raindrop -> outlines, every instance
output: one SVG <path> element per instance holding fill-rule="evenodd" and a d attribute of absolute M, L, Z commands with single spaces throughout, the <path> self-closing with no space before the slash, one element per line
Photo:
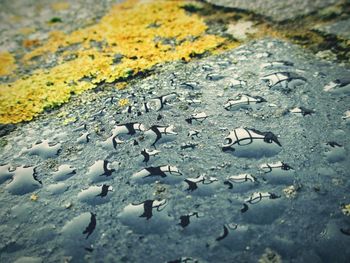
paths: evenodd
<path fill-rule="evenodd" d="M 18 195 L 22 195 L 33 191 L 40 187 L 41 187 L 42 183 L 38 180 L 36 172 L 36 168 L 34 167 L 21 166 L 16 168 L 13 178 L 11 182 L 7 184 L 6 189 L 13 194 Z"/>
<path fill-rule="evenodd" d="M 75 173 L 76 175 L 76 169 L 70 165 L 65 164 L 58 166 L 58 171 L 52 173 L 53 179 L 56 181 L 60 181 L 65 180 L 74 175 Z"/>
<path fill-rule="evenodd" d="M 110 199 L 110 194 L 113 190 L 113 187 L 109 185 L 105 184 L 97 186 L 91 186 L 88 188 L 81 191 L 78 195 L 78 200 L 82 202 L 85 202 L 92 205 L 102 204 L 108 202 Z"/>
<path fill-rule="evenodd" d="M 167 212 L 168 201 L 164 199 L 159 200 L 147 200 L 138 204 L 133 203 L 126 206 L 123 210 L 118 216 L 123 224 L 127 225 L 137 232 L 144 233 L 163 233 L 167 231 L 169 227 L 171 218 L 169 216 Z"/>
<path fill-rule="evenodd" d="M 89 169 L 87 176 L 90 178 L 91 182 L 97 182 L 107 180 L 112 178 L 112 175 L 114 171 L 115 173 L 115 169 L 110 168 L 110 163 L 106 160 L 97 160 Z"/>
<path fill-rule="evenodd" d="M 37 155 L 45 159 L 56 157 L 61 149 L 61 144 L 59 143 L 51 143 L 47 140 L 43 140 L 45 141 L 39 142 L 34 144 L 28 149 L 23 150 L 22 153 L 27 153 L 30 155 Z"/>
<path fill-rule="evenodd" d="M 275 155 L 281 151 L 281 145 L 276 135 L 271 132 L 262 132 L 254 129 L 244 128 L 237 128 L 232 131 L 229 134 L 224 140 L 224 144 L 222 146 L 222 150 L 226 152 L 230 152 L 234 155 L 240 157 L 246 157 L 248 158 L 253 157 L 258 158 L 264 156 L 271 156 Z"/>

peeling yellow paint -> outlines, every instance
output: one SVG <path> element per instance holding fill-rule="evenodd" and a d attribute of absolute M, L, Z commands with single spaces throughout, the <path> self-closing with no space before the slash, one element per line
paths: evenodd
<path fill-rule="evenodd" d="M 77 94 L 93 88 L 99 83 L 104 82 L 109 83 L 132 76 L 148 69 L 159 63 L 183 59 L 187 61 L 193 56 L 209 51 L 213 51 L 225 42 L 224 38 L 206 33 L 207 26 L 199 16 L 187 14 L 181 7 L 185 1 L 155 1 L 141 2 L 130 0 L 120 4 L 116 5 L 95 25 L 75 31 L 69 34 L 58 31 L 51 32 L 48 42 L 26 54 L 22 59 L 27 63 L 36 63 L 35 57 L 48 55 L 54 53 L 59 49 L 68 48 L 72 45 L 79 45 L 75 58 L 69 61 L 59 58 L 59 65 L 47 70 L 36 70 L 30 76 L 26 76 L 10 84 L 0 85 L 0 123 L 15 123 L 23 121 L 28 121 L 48 107 L 54 107 L 68 101 L 72 94 Z M 117 53 L 122 56 L 119 62 L 115 63 L 114 58 Z M 175 45 L 168 44 L 167 40 L 171 40 Z M 100 43 L 98 48 L 91 43 Z"/>
<path fill-rule="evenodd" d="M 11 74 L 16 68 L 15 59 L 11 53 L 7 52 L 0 52 L 0 76 L 3 76 Z"/>

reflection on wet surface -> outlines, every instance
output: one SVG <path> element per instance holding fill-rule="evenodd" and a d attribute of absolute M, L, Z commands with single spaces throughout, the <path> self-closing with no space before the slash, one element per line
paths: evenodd
<path fill-rule="evenodd" d="M 324 91 L 337 94 L 344 94 L 350 93 L 350 79 L 345 79 L 345 78 L 343 79 L 337 79 L 328 83 L 328 84 L 323 87 Z"/>
<path fill-rule="evenodd" d="M 76 120 L 63 128 L 59 120 L 49 117 L 36 120 L 23 126 L 6 136 L 7 144 L 1 152 L 0 179 L 2 207 L 0 217 L 1 259 L 9 262 L 23 255 L 42 258 L 50 257 L 54 263 L 65 257 L 71 257 L 72 262 L 84 261 L 85 257 L 96 263 L 106 256 L 113 262 L 234 262 L 243 255 L 246 262 L 256 262 L 268 246 L 284 256 L 298 262 L 327 262 L 336 252 L 343 251 L 339 261 L 344 263 L 349 256 L 349 224 L 346 207 L 348 201 L 349 139 L 347 81 L 334 81 L 349 73 L 346 69 L 335 69 L 313 58 L 313 63 L 300 56 L 300 50 L 285 43 L 273 40 L 263 40 L 217 56 L 194 62 L 168 65 L 169 69 L 155 76 L 146 77 L 125 91 L 105 90 L 82 108 L 77 107 L 72 114 Z M 129 105 L 119 106 L 117 102 L 127 97 Z"/>
<path fill-rule="evenodd" d="M 145 168 L 138 172 L 133 174 L 131 178 L 132 179 L 136 182 L 150 182 L 158 180 L 158 181 L 167 182 L 172 182 L 177 181 L 182 178 L 180 176 L 182 175 L 180 171 L 179 171 L 177 167 L 168 165 L 164 165 L 166 166 L 149 167 Z"/>
<path fill-rule="evenodd" d="M 13 172 L 11 172 L 11 166 L 8 164 L 3 164 L 5 165 L 0 165 L 0 183 L 2 183 L 9 179 L 13 176 Z"/>
<path fill-rule="evenodd" d="M 293 168 L 286 163 L 279 161 L 280 162 L 261 164 L 260 169 L 264 172 L 263 176 L 264 180 L 266 180 L 270 183 L 280 183 L 289 184 L 293 183 L 293 182 L 295 171 Z"/>
<path fill-rule="evenodd" d="M 107 160 L 98 160 L 90 167 L 89 168 L 89 172 L 88 170 L 87 176 L 90 178 L 91 182 L 95 182 L 102 181 L 110 179 L 114 171 L 115 173 L 115 169 L 109 168 L 110 164 Z"/>
<path fill-rule="evenodd" d="M 118 216 L 123 223 L 131 227 L 134 231 L 142 233 L 156 233 L 160 234 L 165 231 L 166 231 L 170 224 L 171 217 L 167 213 L 168 200 L 162 199 L 160 200 L 147 200 L 143 202 L 139 203 L 133 203 L 126 206 L 123 210 Z"/>
<path fill-rule="evenodd" d="M 83 189 L 78 195 L 78 200 L 82 202 L 85 202 L 91 204 L 101 204 L 109 201 L 110 197 L 110 192 L 113 192 L 113 187 L 109 185 L 104 184 L 101 186 L 91 186 L 87 189 Z"/>
<path fill-rule="evenodd" d="M 242 157 L 254 157 L 258 158 L 264 156 L 271 156 L 276 154 L 280 151 L 282 146 L 278 139 L 276 135 L 271 132 L 261 132 L 257 130 L 245 128 L 237 128 L 230 132 L 228 136 L 224 138 L 224 143 L 222 146 L 222 150 L 225 152 L 231 152 L 235 155 Z"/>
<path fill-rule="evenodd" d="M 45 159 L 53 157 L 58 155 L 59 151 L 61 147 L 61 144 L 53 143 L 51 143 L 47 140 L 43 140 L 45 141 L 35 143 L 30 148 L 23 151 L 23 153 L 27 153 L 31 155 L 37 155 Z"/>
<path fill-rule="evenodd" d="M 18 195 L 22 195 L 33 191 L 39 187 L 41 187 L 42 183 L 38 178 L 37 176 L 36 167 L 24 166 L 20 167 L 17 167 L 14 173 L 12 180 L 6 185 L 6 189 L 13 194 Z"/>
<path fill-rule="evenodd" d="M 258 104 L 266 101 L 265 99 L 259 96 L 251 96 L 247 94 L 239 94 L 235 99 L 229 100 L 228 100 L 224 106 L 225 109 L 228 110 L 237 110 L 243 108 L 250 108 L 255 106 L 255 104 Z"/>
<path fill-rule="evenodd" d="M 63 164 L 58 167 L 58 171 L 52 173 L 53 179 L 56 181 L 66 180 L 67 179 L 75 174 L 76 174 L 76 169 L 70 165 Z"/>

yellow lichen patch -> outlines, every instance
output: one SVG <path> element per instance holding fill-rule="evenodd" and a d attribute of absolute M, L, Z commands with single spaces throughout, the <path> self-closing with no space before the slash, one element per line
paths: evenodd
<path fill-rule="evenodd" d="M 280 255 L 275 251 L 269 248 L 266 248 L 264 252 L 258 261 L 260 263 L 282 263 L 282 259 Z"/>
<path fill-rule="evenodd" d="M 23 39 L 22 46 L 26 48 L 31 48 L 39 45 L 40 43 L 41 42 L 37 39 L 25 39 L 24 41 Z"/>
<path fill-rule="evenodd" d="M 15 59 L 10 52 L 0 52 L 0 76 L 3 76 L 11 74 L 16 68 Z"/>
<path fill-rule="evenodd" d="M 24 28 L 20 28 L 18 31 L 18 33 L 22 34 L 23 35 L 28 35 L 35 32 L 36 30 L 35 28 L 31 27 L 22 27 Z"/>
<path fill-rule="evenodd" d="M 39 197 L 37 196 L 39 195 L 33 194 L 30 196 L 30 200 L 33 201 L 37 201 Z"/>
<path fill-rule="evenodd" d="M 117 83 L 115 87 L 119 90 L 122 90 L 126 88 L 127 87 L 127 83 L 125 82 L 119 82 L 121 83 Z"/>
<path fill-rule="evenodd" d="M 350 204 L 346 204 L 348 205 L 344 205 L 342 208 L 342 211 L 344 215 L 349 216 L 350 216 Z"/>
<path fill-rule="evenodd" d="M 51 8 L 56 11 L 60 11 L 69 9 L 70 5 L 68 2 L 58 2 L 51 4 Z"/>
<path fill-rule="evenodd" d="M 49 40 L 45 45 L 34 50 L 24 55 L 23 60 L 23 61 L 28 63 L 33 58 L 51 52 L 53 53 L 54 52 L 58 49 L 60 45 L 64 40 L 66 36 L 63 32 L 59 31 L 52 31 L 49 36 Z"/>
<path fill-rule="evenodd" d="M 9 84 L 0 85 L 0 123 L 14 123 L 31 120 L 35 116 L 46 108 L 60 105 L 68 101 L 72 94 L 78 94 L 94 87 L 101 82 L 111 83 L 117 80 L 127 79 L 160 63 L 178 60 L 188 60 L 192 57 L 219 48 L 227 39 L 206 33 L 207 26 L 199 16 L 187 13 L 180 7 L 186 2 L 182 1 L 141 1 L 130 0 L 120 4 L 116 5 L 95 25 L 66 34 L 59 31 L 52 32 L 46 44 L 39 47 L 26 54 L 23 58 L 23 62 L 36 63 L 35 57 L 49 55 L 58 51 L 78 44 L 79 48 L 74 53 L 74 58 L 67 61 L 59 57 L 57 66 L 47 70 L 36 70 L 30 75 Z M 115 61 L 115 55 L 119 55 L 119 60 Z M 59 52 L 55 56 L 63 56 Z M 66 55 L 70 52 L 62 52 Z"/>
<path fill-rule="evenodd" d="M 11 22 L 16 23 L 20 22 L 23 18 L 21 16 L 17 15 L 11 15 L 8 20 Z"/>
<path fill-rule="evenodd" d="M 129 105 L 129 100 L 125 98 L 124 99 L 120 99 L 118 102 L 118 106 L 120 107 L 124 107 L 128 105 Z"/>
<path fill-rule="evenodd" d="M 71 118 L 64 119 L 63 124 L 63 125 L 67 125 L 76 121 L 76 118 L 75 117 L 71 117 Z"/>

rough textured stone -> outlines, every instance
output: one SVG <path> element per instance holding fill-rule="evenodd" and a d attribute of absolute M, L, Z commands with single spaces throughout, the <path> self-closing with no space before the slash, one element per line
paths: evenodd
<path fill-rule="evenodd" d="M 21 47 L 23 39 L 41 41 L 45 41 L 49 36 L 50 31 L 55 30 L 61 30 L 66 33 L 70 32 L 78 28 L 86 26 L 100 19 L 109 7 L 114 3 L 121 2 L 117 0 L 112 1 L 108 0 L 100 1 L 98 5 L 94 5 L 95 2 L 91 0 L 83 1 L 52 1 L 48 0 L 28 1 L 17 1 L 5 0 L 1 2 L 0 17 L 0 28 L 1 32 L 0 47 L 0 51 L 14 51 Z M 51 20 L 55 22 L 55 18 L 57 22 L 50 23 Z M 31 44 L 35 47 L 35 42 Z"/>
<path fill-rule="evenodd" d="M 349 255 L 348 218 L 341 213 L 340 202 L 349 203 L 349 125 L 343 117 L 349 106 L 348 90 L 344 88 L 349 70 L 320 60 L 300 48 L 277 40 L 267 39 L 246 45 L 219 55 L 188 63 L 179 62 L 166 64 L 160 72 L 128 85 L 124 90 L 109 89 L 86 93 L 57 111 L 70 113 L 65 117 L 76 120 L 65 124 L 56 111 L 24 125 L 4 136 L 8 144 L 0 151 L 1 171 L 7 177 L 22 165 L 29 165 L 33 167 L 30 179 L 43 183 L 38 189 L 26 194 L 14 195 L 5 188 L 10 181 L 2 181 L 0 197 L 0 244 L 1 262 L 12 262 L 23 255 L 44 258 L 56 263 L 66 256 L 76 262 L 88 257 L 92 263 L 108 257 L 111 262 L 161 262 L 196 259 L 200 262 L 257 262 L 266 247 L 270 247 L 280 255 L 283 261 L 308 262 L 310 258 L 325 258 L 327 262 L 347 262 Z M 62 148 L 54 159 L 57 164 L 72 167 L 62 179 L 68 190 L 52 195 L 47 188 L 56 182 L 53 174 L 57 171 L 41 156 L 27 154 L 26 148 L 47 138 L 52 146 L 59 142 Z M 287 198 L 282 191 L 294 184 L 295 198 Z M 247 151 L 242 155 L 224 148 L 223 144 Z M 77 197 L 88 192 L 90 202 L 84 202 Z M 76 139 L 89 132 L 85 143 L 79 143 Z M 99 178 L 98 183 L 89 179 L 92 172 Z M 285 176 L 287 180 L 270 180 L 279 176 Z M 271 146 L 275 148 L 270 155 L 265 155 Z M 117 103 L 127 98 L 129 105 Z M 30 196 L 35 193 L 38 198 L 31 201 Z M 232 144 L 237 138 L 242 139 L 239 143 Z"/>
<path fill-rule="evenodd" d="M 315 29 L 326 34 L 329 34 L 334 35 L 342 39 L 350 40 L 350 19 L 345 19 L 347 20 L 342 20 L 334 22 L 333 23 L 321 26 L 317 26 Z"/>
<path fill-rule="evenodd" d="M 337 0 L 297 0 L 285 0 L 281 1 L 267 0 L 252 0 L 248 1 L 244 0 L 205 0 L 208 2 L 215 5 L 225 7 L 240 9 L 245 10 L 259 14 L 270 18 L 275 21 L 282 21 L 295 18 L 302 15 L 306 15 L 319 9 L 328 6 L 337 2 Z"/>

